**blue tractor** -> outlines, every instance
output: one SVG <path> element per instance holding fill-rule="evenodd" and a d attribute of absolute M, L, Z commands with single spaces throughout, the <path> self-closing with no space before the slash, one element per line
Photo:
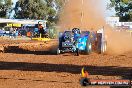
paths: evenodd
<path fill-rule="evenodd" d="M 83 52 L 87 54 L 89 54 L 90 53 L 92 49 L 91 48 L 92 45 L 90 41 L 90 32 L 88 31 L 82 31 L 81 33 L 80 29 L 76 28 L 73 28 L 72 31 L 65 31 L 64 33 L 60 33 L 59 36 L 59 46 L 57 50 L 57 54 L 69 52 L 73 52 L 74 53 L 78 56 L 79 56 L 79 53 Z"/>
<path fill-rule="evenodd" d="M 97 31 L 81 31 L 81 30 L 77 28 L 73 28 L 72 31 L 65 31 L 64 33 L 60 33 L 59 36 L 59 45 L 57 49 L 57 54 L 65 53 L 68 52 L 72 52 L 76 54 L 78 57 L 80 53 L 90 54 L 90 53 L 94 51 L 95 52 L 99 53 L 100 54 L 105 52 L 106 50 L 106 41 L 104 33 L 104 29 L 101 29 Z"/>

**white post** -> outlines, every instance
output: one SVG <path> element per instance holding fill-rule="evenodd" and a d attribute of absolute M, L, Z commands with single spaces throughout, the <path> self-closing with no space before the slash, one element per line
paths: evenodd
<path fill-rule="evenodd" d="M 81 23 L 80 27 L 82 28 L 83 24 L 83 18 L 84 14 L 83 9 L 84 0 L 82 0 L 81 4 L 82 2 L 81 13 L 81 17 L 80 21 L 81 19 Z"/>

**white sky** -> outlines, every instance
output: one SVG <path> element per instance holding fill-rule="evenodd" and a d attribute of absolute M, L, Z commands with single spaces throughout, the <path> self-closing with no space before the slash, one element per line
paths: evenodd
<path fill-rule="evenodd" d="M 14 7 L 15 5 L 15 3 L 19 0 L 12 0 L 13 2 Z"/>
<path fill-rule="evenodd" d="M 111 10 L 105 10 L 105 16 L 107 17 L 115 15 L 115 10 L 113 9 Z M 103 0 L 102 5 L 104 5 L 104 8 L 106 8 L 108 3 L 110 3 L 110 0 Z"/>

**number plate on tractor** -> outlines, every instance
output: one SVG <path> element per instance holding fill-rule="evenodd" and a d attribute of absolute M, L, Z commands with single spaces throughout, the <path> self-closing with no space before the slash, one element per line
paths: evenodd
<path fill-rule="evenodd" d="M 62 42 L 62 47 L 69 47 L 67 48 L 72 47 L 73 47 L 73 43 L 71 42 Z"/>

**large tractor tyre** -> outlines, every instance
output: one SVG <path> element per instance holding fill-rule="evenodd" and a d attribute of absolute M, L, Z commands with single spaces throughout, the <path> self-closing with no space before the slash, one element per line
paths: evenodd
<path fill-rule="evenodd" d="M 106 41 L 104 40 L 102 40 L 102 33 L 98 33 L 97 36 L 97 52 L 100 54 L 105 53 L 107 45 Z"/>
<path fill-rule="evenodd" d="M 80 49 L 76 48 L 76 55 L 79 56 L 79 50 Z"/>
<path fill-rule="evenodd" d="M 62 49 L 62 45 L 63 39 L 62 33 L 59 33 L 59 37 L 58 35 L 59 41 L 58 39 L 59 45 L 59 49 Z"/>
<path fill-rule="evenodd" d="M 102 33 L 97 33 L 97 53 L 101 54 L 102 53 L 101 49 L 102 41 Z"/>
<path fill-rule="evenodd" d="M 87 86 L 91 84 L 89 79 L 87 78 L 81 78 L 80 82 L 81 86 Z"/>
<path fill-rule="evenodd" d="M 61 38 L 59 38 L 59 49 L 62 49 L 62 45 L 63 39 Z"/>
<path fill-rule="evenodd" d="M 92 50 L 92 42 L 91 44 L 90 39 L 87 39 L 85 52 L 88 56 L 91 52 Z"/>
<path fill-rule="evenodd" d="M 107 43 L 108 42 L 104 41 L 102 43 L 101 53 L 105 53 L 107 48 Z"/>

